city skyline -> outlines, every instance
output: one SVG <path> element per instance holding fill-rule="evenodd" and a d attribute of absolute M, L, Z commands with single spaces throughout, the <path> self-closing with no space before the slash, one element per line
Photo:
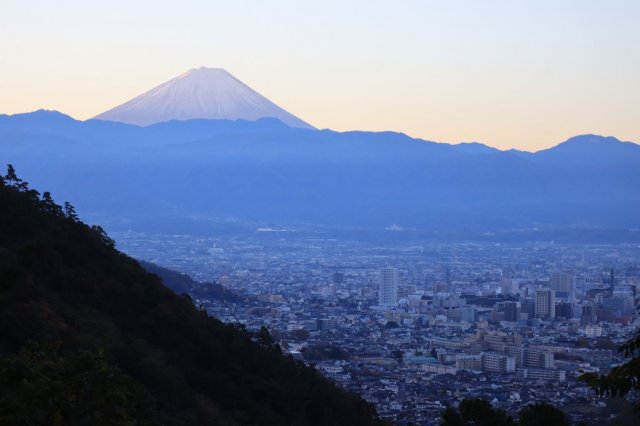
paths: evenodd
<path fill-rule="evenodd" d="M 598 2 L 534 3 L 493 2 L 481 5 L 457 1 L 442 5 L 431 2 L 394 4 L 390 2 L 308 5 L 281 1 L 267 5 L 254 2 L 235 4 L 190 2 L 177 9 L 169 2 L 124 4 L 117 1 L 102 9 L 72 1 L 57 5 L 40 2 L 1 5 L 2 36 L 13 41 L 0 47 L 3 64 L 0 81 L 0 113 L 12 114 L 44 108 L 58 110 L 78 119 L 88 119 L 196 66 L 223 67 L 282 107 L 319 128 L 344 130 L 399 131 L 414 137 L 449 143 L 476 141 L 502 149 L 514 148 L 533 151 L 549 147 L 577 134 L 596 133 L 633 141 L 640 141 L 640 126 L 637 122 L 639 91 L 634 79 L 640 70 L 637 21 L 640 5 L 626 1 L 606 5 Z"/>

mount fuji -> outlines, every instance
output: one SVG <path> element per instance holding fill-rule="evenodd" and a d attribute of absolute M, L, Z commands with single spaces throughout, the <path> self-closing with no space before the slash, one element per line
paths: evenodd
<path fill-rule="evenodd" d="M 314 127 L 283 109 L 255 91 L 222 68 L 210 68 L 202 67 L 192 69 L 181 75 L 164 83 L 129 101 L 94 117 L 94 119 L 119 122 L 144 126 L 172 120 L 209 119 L 244 120 L 253 121 L 263 118 L 276 118 L 291 127 L 313 129 Z"/>

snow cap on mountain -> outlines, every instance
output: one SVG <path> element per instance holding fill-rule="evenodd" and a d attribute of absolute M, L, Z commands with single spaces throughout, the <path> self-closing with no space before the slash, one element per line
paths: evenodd
<path fill-rule="evenodd" d="M 120 122 L 144 126 L 171 120 L 210 119 L 243 119 L 252 121 L 267 117 L 277 118 L 291 127 L 312 128 L 314 127 L 286 111 L 249 87 L 222 68 L 202 68 L 195 68 L 148 91 L 123 104 L 98 115 L 94 119 Z"/>

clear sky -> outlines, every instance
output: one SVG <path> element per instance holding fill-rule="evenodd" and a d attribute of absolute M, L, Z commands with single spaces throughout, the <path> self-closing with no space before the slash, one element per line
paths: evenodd
<path fill-rule="evenodd" d="M 357 0 L 191 1 L 76 1 L 0 0 L 0 113 L 24 112 L 42 108 L 59 110 L 79 119 L 88 119 L 196 66 L 222 67 L 277 104 L 319 128 L 401 131 L 416 137 L 445 142 L 478 141 L 501 148 L 541 149 L 580 133 L 597 133 L 640 142 L 640 0 L 592 0 L 362 1 Z"/>

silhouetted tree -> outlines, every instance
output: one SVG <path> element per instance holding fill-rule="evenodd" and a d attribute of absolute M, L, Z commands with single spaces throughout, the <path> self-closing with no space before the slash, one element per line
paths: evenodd
<path fill-rule="evenodd" d="M 508 426 L 515 425 L 514 419 L 503 410 L 494 408 L 488 401 L 480 398 L 464 399 L 457 409 L 450 407 L 445 410 L 442 414 L 442 425 L 451 426 L 473 425 L 480 426 Z"/>
<path fill-rule="evenodd" d="M 464 426 L 465 423 L 461 416 L 459 411 L 455 408 L 451 407 L 447 407 L 441 414 L 442 422 L 441 420 L 441 425 L 448 426 Z"/>
<path fill-rule="evenodd" d="M 56 204 L 51 196 L 50 192 L 44 192 L 42 196 L 43 206 L 47 212 L 56 216 L 62 216 L 63 214 L 62 208 Z"/>
<path fill-rule="evenodd" d="M 248 335 L 246 324 L 244 324 L 240 322 L 236 322 L 231 325 L 236 329 L 236 330 L 246 335 L 247 333 Z"/>
<path fill-rule="evenodd" d="M 640 390 L 640 328 L 634 333 L 636 334 L 617 349 L 630 360 L 623 364 L 614 368 L 607 375 L 599 375 L 596 373 L 587 373 L 582 375 L 579 379 L 587 383 L 596 391 L 598 395 L 625 396 L 633 389 Z M 640 399 L 635 402 L 634 407 L 636 411 L 640 411 Z"/>
<path fill-rule="evenodd" d="M 566 415 L 559 409 L 550 404 L 542 403 L 537 403 L 526 406 L 519 411 L 519 425 L 526 426 L 569 426 L 569 422 Z"/>
<path fill-rule="evenodd" d="M 26 191 L 28 188 L 28 183 L 24 181 L 18 177 L 14 168 L 12 164 L 8 164 L 7 169 L 7 173 L 4 178 L 6 184 L 19 190 L 20 191 Z"/>
<path fill-rule="evenodd" d="M 75 209 L 71 203 L 67 201 L 67 202 L 64 203 L 64 210 L 66 217 L 78 223 L 79 219 Z"/>
<path fill-rule="evenodd" d="M 5 176 L 5 181 L 6 179 L 7 184 L 12 185 L 16 183 L 21 181 L 17 176 L 14 168 L 12 164 L 8 164 L 7 168 L 7 172 Z"/>
<path fill-rule="evenodd" d="M 256 335 L 256 342 L 260 345 L 266 348 L 269 348 L 273 346 L 274 342 L 269 331 L 267 327 L 263 325 L 259 330 Z"/>
<path fill-rule="evenodd" d="M 97 225 L 93 225 L 90 229 L 97 235 L 101 242 L 108 246 L 108 247 L 113 248 L 115 247 L 115 241 L 108 236 L 106 232 L 103 228 Z"/>
<path fill-rule="evenodd" d="M 289 332 L 289 335 L 292 339 L 297 340 L 304 340 L 308 339 L 310 334 L 307 330 L 303 329 L 297 329 Z"/>

